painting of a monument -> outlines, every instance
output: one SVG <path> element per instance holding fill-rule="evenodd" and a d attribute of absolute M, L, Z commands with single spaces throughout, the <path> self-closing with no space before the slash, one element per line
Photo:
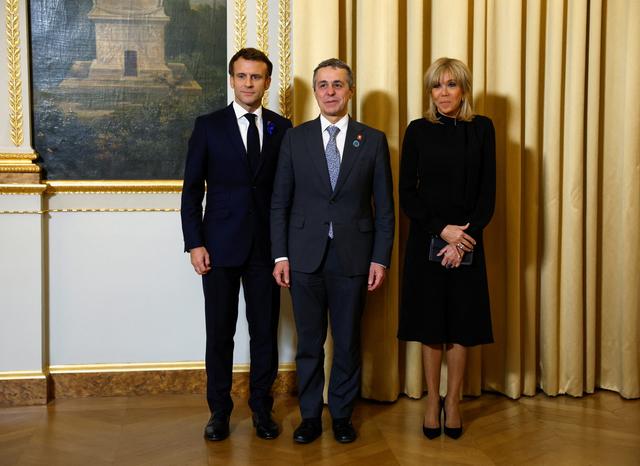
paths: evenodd
<path fill-rule="evenodd" d="M 181 178 L 187 142 L 195 116 L 226 104 L 226 3 L 219 0 L 70 0 L 35 0 L 30 3 L 34 94 L 34 142 L 48 179 L 144 180 Z"/>

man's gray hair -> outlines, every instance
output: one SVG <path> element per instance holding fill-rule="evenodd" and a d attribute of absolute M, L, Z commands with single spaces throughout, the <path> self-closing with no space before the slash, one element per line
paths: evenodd
<path fill-rule="evenodd" d="M 353 74 L 351 68 L 344 62 L 336 58 L 331 58 L 323 61 L 317 65 L 313 72 L 313 88 L 315 91 L 316 81 L 316 77 L 318 70 L 322 68 L 329 67 L 336 69 L 343 69 L 347 71 L 347 82 L 350 89 L 353 88 Z"/>

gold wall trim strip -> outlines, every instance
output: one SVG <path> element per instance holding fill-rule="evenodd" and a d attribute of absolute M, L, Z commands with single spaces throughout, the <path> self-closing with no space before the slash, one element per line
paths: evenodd
<path fill-rule="evenodd" d="M 44 184 L 0 184 L 0 195 L 8 195 L 31 194 L 29 195 L 38 194 L 42 194 L 45 190 L 47 186 Z"/>
<path fill-rule="evenodd" d="M 60 193 L 71 194 L 89 193 L 100 194 L 134 194 L 177 193 L 182 191 L 183 180 L 155 180 L 151 181 L 137 180 L 133 181 L 125 180 L 104 181 L 104 180 L 89 181 L 69 180 L 61 180 L 59 181 L 47 181 L 46 194 L 56 194 Z"/>
<path fill-rule="evenodd" d="M 80 181 L 71 180 L 67 181 L 44 181 L 40 184 L 22 183 L 8 183 L 0 184 L 0 194 L 27 193 L 66 194 L 155 194 L 178 193 L 182 192 L 182 180 L 174 180 L 136 181 L 120 180 L 122 181 Z M 0 163 L 0 169 L 7 166 Z"/>
<path fill-rule="evenodd" d="M 3 372 L 0 372 L 0 380 L 14 380 L 37 379 L 46 379 L 46 374 L 41 371 L 7 371 Z"/>
<path fill-rule="evenodd" d="M 291 82 L 291 21 L 290 0 L 279 0 L 279 26 L 278 35 L 279 57 L 279 79 L 280 83 L 279 90 L 279 99 L 280 113 L 286 118 L 292 119 L 291 102 L 292 91 Z"/>
<path fill-rule="evenodd" d="M 151 212 L 180 212 L 180 208 L 70 208 L 66 209 L 48 209 L 43 211 L 43 213 L 128 213 Z"/>
<path fill-rule="evenodd" d="M 66 374 L 89 373 L 133 372 L 142 371 L 160 371 L 183 370 L 205 370 L 205 365 L 204 361 L 186 361 L 186 362 L 142 363 L 106 364 L 80 365 L 53 365 L 49 367 L 49 374 Z M 232 371 L 238 373 L 249 372 L 250 364 L 235 364 Z M 289 363 L 281 363 L 279 366 L 279 371 L 295 371 L 295 362 Z"/>
<path fill-rule="evenodd" d="M 246 4 L 246 0 L 235 0 L 234 5 L 234 43 L 236 52 L 246 46 L 247 40 L 247 27 Z"/>
<path fill-rule="evenodd" d="M 31 163 L 0 163 L 0 173 L 39 173 L 41 170 L 39 166 Z"/>
<path fill-rule="evenodd" d="M 268 5 L 268 0 L 256 0 L 256 38 L 257 48 L 264 52 L 268 57 L 269 53 L 269 28 Z M 262 100 L 262 105 L 268 108 L 269 98 L 269 92 L 268 90 L 264 92 Z"/>
<path fill-rule="evenodd" d="M 52 213 L 159 213 L 157 212 L 163 213 L 180 212 L 180 209 L 176 208 L 71 208 L 67 209 L 56 209 L 34 210 L 0 210 L 0 215 L 24 215 L 29 214 L 36 215 L 40 215 Z"/>
<path fill-rule="evenodd" d="M 114 372 L 154 371 L 181 370 L 200 370 L 205 368 L 204 361 L 187 361 L 183 362 L 146 363 L 103 364 L 81 365 L 53 365 L 48 368 L 51 374 L 76 373 L 91 373 Z"/>
<path fill-rule="evenodd" d="M 30 152 L 32 153 L 0 153 L 0 160 L 33 160 L 37 159 L 38 155 L 36 153 Z"/>
<path fill-rule="evenodd" d="M 22 97 L 22 84 L 20 66 L 20 41 L 19 18 L 19 0 L 6 0 L 6 31 L 7 47 L 8 69 L 9 117 L 11 140 L 15 146 L 20 147 L 23 142 L 23 120 Z"/>
<path fill-rule="evenodd" d="M 46 211 L 33 210 L 0 210 L 0 215 L 41 215 L 46 213 Z"/>
<path fill-rule="evenodd" d="M 268 55 L 269 43 L 269 27 L 268 4 L 268 0 L 256 0 L 256 39 L 258 48 Z"/>

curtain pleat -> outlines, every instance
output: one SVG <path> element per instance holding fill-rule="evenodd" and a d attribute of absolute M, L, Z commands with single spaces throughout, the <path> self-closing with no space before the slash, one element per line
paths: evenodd
<path fill-rule="evenodd" d="M 600 387 L 614 390 L 629 398 L 640 397 L 640 105 L 640 2 L 633 0 L 423 0 L 324 0 L 321 14 L 314 14 L 316 2 L 293 0 L 294 119 L 297 124 L 318 115 L 311 87 L 312 69 L 323 59 L 336 56 L 351 64 L 356 75 L 356 93 L 350 115 L 385 132 L 390 144 L 393 174 L 397 185 L 401 140 L 408 122 L 421 116 L 426 106 L 422 77 L 430 63 L 443 55 L 463 59 L 472 69 L 475 110 L 492 118 L 496 128 L 497 170 L 497 198 L 495 215 L 485 234 L 495 344 L 470 349 L 463 392 L 476 396 L 483 390 L 499 391 L 512 398 L 534 394 L 539 387 L 549 395 L 564 394 L 579 396 Z M 369 295 L 363 319 L 363 397 L 392 401 L 401 393 L 420 398 L 424 390 L 421 344 L 396 340 L 404 250 L 408 221 L 399 214 L 394 255 L 384 289 Z"/>

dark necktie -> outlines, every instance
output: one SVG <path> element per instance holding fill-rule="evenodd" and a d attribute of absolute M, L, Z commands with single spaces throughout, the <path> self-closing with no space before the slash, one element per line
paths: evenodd
<path fill-rule="evenodd" d="M 258 129 L 256 123 L 256 114 L 248 113 L 243 116 L 249 121 L 249 126 L 247 134 L 247 154 L 249 165 L 251 169 L 251 172 L 255 174 L 258 166 L 260 151 L 260 143 Z"/>

